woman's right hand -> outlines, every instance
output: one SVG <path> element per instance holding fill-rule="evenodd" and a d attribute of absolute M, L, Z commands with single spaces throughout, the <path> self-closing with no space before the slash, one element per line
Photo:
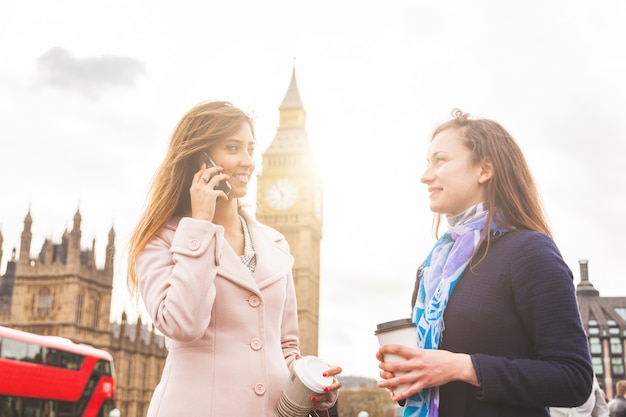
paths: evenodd
<path fill-rule="evenodd" d="M 204 161 L 200 170 L 194 175 L 190 189 L 191 217 L 196 219 L 212 221 L 214 217 L 217 200 L 220 199 L 228 200 L 227 194 L 220 190 L 215 189 L 219 181 L 230 178 L 225 174 L 220 172 L 224 169 L 219 166 L 207 168 Z"/>
<path fill-rule="evenodd" d="M 386 388 L 393 392 L 396 387 L 405 384 L 410 384 L 410 388 L 403 392 L 394 392 L 392 396 L 392 401 L 398 401 L 406 398 L 426 388 L 443 385 L 451 381 L 460 380 L 475 386 L 479 385 L 473 364 L 469 355 L 460 353 L 455 353 L 445 350 L 436 350 L 413 348 L 396 344 L 383 345 L 376 353 L 376 357 L 379 361 L 380 375 L 382 379 L 377 385 L 382 388 Z M 396 362 L 384 362 L 384 354 L 399 355 L 407 360 Z M 403 373 L 397 378 L 394 373 Z"/>

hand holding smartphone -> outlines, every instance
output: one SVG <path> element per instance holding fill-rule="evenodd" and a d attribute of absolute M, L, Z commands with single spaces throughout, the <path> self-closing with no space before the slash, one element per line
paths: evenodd
<path fill-rule="evenodd" d="M 221 180 L 215 188 L 215 189 L 223 191 L 224 193 L 228 195 L 232 188 L 228 180 Z M 202 158 L 201 162 L 205 162 L 207 168 L 218 166 L 216 164 L 207 152 L 203 150 L 202 154 Z M 220 173 L 211 174 L 211 178 L 212 178 Z"/>

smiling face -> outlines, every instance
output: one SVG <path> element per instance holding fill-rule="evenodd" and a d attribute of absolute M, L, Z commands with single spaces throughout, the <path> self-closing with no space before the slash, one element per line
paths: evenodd
<path fill-rule="evenodd" d="M 248 190 L 248 185 L 255 168 L 255 162 L 253 156 L 256 145 L 249 123 L 242 123 L 241 127 L 236 133 L 213 146 L 210 151 L 211 156 L 217 165 L 224 168 L 223 172 L 228 175 L 232 189 L 229 194 L 229 198 L 240 198 L 246 195 Z"/>
<path fill-rule="evenodd" d="M 428 151 L 428 165 L 420 181 L 427 185 L 430 196 L 430 207 L 433 212 L 450 216 L 458 214 L 470 207 L 484 200 L 484 186 L 491 176 L 490 166 L 472 160 L 473 152 L 463 144 L 463 140 L 456 129 L 447 129 L 438 133 L 430 143 Z"/>

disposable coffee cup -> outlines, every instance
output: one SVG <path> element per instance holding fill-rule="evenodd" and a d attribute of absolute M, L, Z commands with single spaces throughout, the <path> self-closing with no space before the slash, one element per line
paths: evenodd
<path fill-rule="evenodd" d="M 380 346 L 388 344 L 398 344 L 407 346 L 416 349 L 418 341 L 417 339 L 416 324 L 409 318 L 408 318 L 379 323 L 375 331 Z M 407 360 L 404 357 L 392 354 L 385 354 L 384 357 L 385 362 L 398 362 Z M 404 384 L 395 388 L 394 393 L 400 393 L 409 388 L 410 384 Z M 393 373 L 397 377 L 405 374 L 400 372 Z"/>
<path fill-rule="evenodd" d="M 314 356 L 305 356 L 295 361 L 287 384 L 280 398 L 274 417 L 306 417 L 312 409 L 312 405 L 311 397 L 324 393 L 324 388 L 333 383 L 333 377 L 330 376 L 324 377 L 323 373 L 329 370 L 330 366 L 320 359 Z"/>

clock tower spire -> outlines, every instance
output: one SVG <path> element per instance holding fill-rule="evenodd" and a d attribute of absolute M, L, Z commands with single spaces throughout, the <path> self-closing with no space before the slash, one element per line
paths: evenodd
<path fill-rule="evenodd" d="M 294 66 L 290 83 L 283 100 L 279 107 L 279 123 L 274 139 L 262 156 L 262 169 L 257 182 L 257 218 L 262 222 L 273 227 L 285 235 L 295 259 L 293 274 L 297 296 L 300 336 L 300 345 L 303 355 L 317 355 L 318 345 L 320 257 L 320 246 L 322 235 L 322 182 L 316 170 L 315 160 L 308 141 L 308 136 L 305 125 L 306 114 L 297 84 L 296 75 Z"/>

